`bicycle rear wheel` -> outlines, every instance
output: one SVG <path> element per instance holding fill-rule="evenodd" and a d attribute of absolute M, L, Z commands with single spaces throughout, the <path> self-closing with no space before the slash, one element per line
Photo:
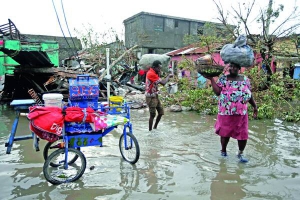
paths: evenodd
<path fill-rule="evenodd" d="M 70 163 L 69 158 L 73 159 L 76 155 L 78 159 L 73 163 L 69 164 L 68 165 L 66 170 L 65 165 L 65 149 L 59 149 L 50 154 L 48 158 L 46 160 L 43 167 L 43 172 L 46 179 L 49 182 L 56 185 L 57 184 L 65 183 L 74 181 L 80 178 L 83 174 L 86 168 L 86 159 L 84 155 L 81 151 L 78 150 L 73 148 L 69 148 L 67 156 L 68 158 L 67 162 Z M 56 163 L 57 166 L 53 167 L 50 163 Z"/>
<path fill-rule="evenodd" d="M 64 149 L 63 140 L 58 140 L 54 142 L 48 142 L 45 146 L 43 151 L 43 155 L 45 161 L 51 153 L 58 149 Z M 75 162 L 78 158 L 78 156 L 77 155 L 73 155 L 75 156 L 71 159 L 70 160 L 68 164 L 71 164 Z M 53 167 L 57 167 L 59 165 L 55 163 L 51 163 L 49 164 Z M 75 149 L 80 150 L 80 148 L 78 147 Z"/>
<path fill-rule="evenodd" d="M 120 137 L 119 144 L 120 152 L 123 158 L 123 159 L 132 164 L 134 164 L 138 161 L 140 154 L 140 150 L 138 142 L 134 135 L 128 132 L 127 134 L 126 132 L 126 137 L 125 139 L 124 132 Z"/>

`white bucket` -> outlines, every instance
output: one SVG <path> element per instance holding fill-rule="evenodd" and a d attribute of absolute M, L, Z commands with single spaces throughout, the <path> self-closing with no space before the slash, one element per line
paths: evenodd
<path fill-rule="evenodd" d="M 42 98 L 43 98 L 45 106 L 46 107 L 57 107 L 62 108 L 62 105 L 63 95 L 58 93 L 51 93 L 49 94 L 44 94 Z"/>
<path fill-rule="evenodd" d="M 177 83 L 173 83 L 175 84 L 170 84 L 168 87 L 168 92 L 169 94 L 173 94 L 177 92 L 178 91 L 178 87 Z"/>

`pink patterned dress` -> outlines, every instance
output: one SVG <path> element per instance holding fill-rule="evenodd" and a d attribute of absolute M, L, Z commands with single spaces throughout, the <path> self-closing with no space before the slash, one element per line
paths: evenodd
<path fill-rule="evenodd" d="M 247 104 L 251 97 L 251 87 L 249 79 L 245 76 L 243 76 L 243 80 L 239 81 L 232 81 L 227 79 L 227 76 L 223 75 L 217 82 L 217 85 L 221 88 L 221 92 L 219 98 L 218 109 L 218 113 L 217 120 L 215 125 L 216 133 L 223 137 L 230 137 L 234 138 L 238 140 L 248 140 L 248 123 Z"/>

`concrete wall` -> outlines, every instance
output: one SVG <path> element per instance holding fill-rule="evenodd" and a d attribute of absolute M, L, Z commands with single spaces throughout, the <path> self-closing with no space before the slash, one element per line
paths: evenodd
<path fill-rule="evenodd" d="M 147 13 L 142 12 L 128 19 L 124 20 L 125 30 L 125 46 L 129 48 L 135 45 L 139 45 L 142 55 L 146 53 L 165 53 L 185 46 L 183 41 L 184 36 L 188 34 L 192 35 L 196 35 L 198 27 L 203 26 L 205 22 L 187 19 L 155 14 Z"/>

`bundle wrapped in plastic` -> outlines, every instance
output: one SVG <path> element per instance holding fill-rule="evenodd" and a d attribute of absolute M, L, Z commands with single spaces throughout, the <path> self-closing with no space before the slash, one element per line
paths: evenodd
<path fill-rule="evenodd" d="M 170 60 L 170 56 L 168 56 L 164 54 L 143 54 L 139 62 L 139 64 L 142 68 L 144 70 L 148 70 L 152 65 L 152 64 L 155 60 L 159 60 L 162 64 L 162 71 L 167 72 L 168 72 L 168 68 Z"/>
<path fill-rule="evenodd" d="M 247 39 L 246 36 L 242 35 L 241 35 L 235 40 L 234 44 L 227 44 L 223 46 L 220 53 L 221 57 L 225 64 L 228 63 L 236 63 L 242 66 L 243 67 L 249 67 L 253 66 L 254 62 L 254 54 L 252 48 L 248 45 L 246 43 Z"/>

